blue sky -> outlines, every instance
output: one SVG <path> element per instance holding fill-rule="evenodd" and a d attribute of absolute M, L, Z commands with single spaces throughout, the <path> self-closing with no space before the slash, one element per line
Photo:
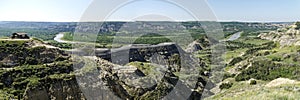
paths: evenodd
<path fill-rule="evenodd" d="M 214 11 L 219 20 L 232 20 L 251 21 L 293 21 L 300 20 L 300 0 L 208 0 L 209 4 Z"/>
<path fill-rule="evenodd" d="M 208 4 L 211 8 L 215 15 L 219 21 L 261 21 L 265 22 L 274 21 L 295 21 L 300 20 L 300 0 L 207 0 Z M 89 6 L 93 0 L 0 0 L 0 21 L 54 21 L 58 22 L 71 21 L 79 21 L 82 15 Z M 143 20 L 152 20 L 159 19 L 164 20 L 164 17 L 169 18 L 176 20 L 191 20 L 191 16 L 190 16 L 181 9 L 163 2 L 158 2 L 161 0 L 142 0 L 140 1 L 123 7 L 113 13 L 109 20 L 132 20 L 132 17 L 140 17 L 144 15 L 151 14 L 162 15 L 163 17 L 159 17 L 152 19 L 148 16 L 141 18 L 136 19 Z M 96 19 L 90 19 L 95 21 Z"/>

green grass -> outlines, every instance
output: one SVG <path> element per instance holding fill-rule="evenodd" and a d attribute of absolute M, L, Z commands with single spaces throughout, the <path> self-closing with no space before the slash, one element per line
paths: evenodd
<path fill-rule="evenodd" d="M 146 75 L 152 75 L 159 74 L 159 72 L 154 69 L 158 68 L 158 66 L 155 66 L 150 63 L 138 62 L 132 62 L 128 64 L 128 65 L 136 67 L 140 70 Z"/>
<path fill-rule="evenodd" d="M 247 81 L 236 82 L 232 79 L 227 79 L 232 82 L 233 82 L 233 86 L 231 88 L 222 90 L 221 92 L 211 97 L 205 99 L 208 100 L 296 100 L 300 98 L 300 93 L 299 91 L 295 91 L 292 89 L 296 88 L 300 88 L 300 84 L 284 84 L 279 86 L 273 87 L 265 87 L 265 85 L 269 82 L 267 81 L 260 81 L 258 80 L 256 85 L 249 85 L 251 84 Z"/>
<path fill-rule="evenodd" d="M 274 48 L 272 51 L 276 51 L 276 53 L 272 53 L 272 54 L 265 56 L 268 58 L 272 60 L 273 59 L 280 58 L 282 61 L 281 62 L 289 64 L 300 64 L 300 62 L 299 61 L 295 61 L 292 59 L 297 58 L 298 58 L 298 53 L 297 51 L 299 50 L 300 46 L 296 46 L 292 45 L 294 46 L 287 46 Z M 286 56 L 290 56 L 291 57 L 286 57 Z M 285 57 L 287 58 L 284 58 Z"/>
<path fill-rule="evenodd" d="M 0 99 L 3 100 L 9 100 L 13 97 L 15 96 L 13 95 L 8 93 L 8 91 L 2 89 L 1 91 L 0 89 Z"/>
<path fill-rule="evenodd" d="M 247 63 L 246 59 L 247 60 L 252 59 L 256 60 L 254 61 L 249 62 L 249 64 L 252 63 L 252 67 L 245 69 L 241 69 L 241 74 L 237 75 L 238 79 L 238 80 L 243 77 L 245 77 L 242 79 L 256 78 L 260 79 L 267 80 L 273 79 L 279 77 L 294 78 L 298 77 L 297 75 L 294 77 L 290 77 L 292 76 L 299 70 L 295 68 L 299 65 L 298 58 L 297 60 L 299 54 L 295 51 L 299 51 L 299 46 L 286 46 L 284 47 L 278 46 L 278 43 L 275 43 L 276 46 L 272 46 L 273 44 L 274 43 L 270 44 L 269 41 L 260 40 L 256 41 L 254 38 L 254 40 L 246 39 L 241 39 L 246 41 L 241 43 L 250 43 L 255 44 L 250 48 L 252 49 L 248 48 L 235 49 L 231 51 L 226 51 L 228 52 L 224 55 L 225 57 L 225 62 L 226 60 L 228 65 L 227 65 L 225 69 L 227 71 L 232 68 L 238 67 L 235 63 L 231 64 L 229 63 L 232 63 L 231 59 L 234 59 L 240 57 L 240 59 L 236 61 L 240 62 L 242 59 L 243 63 Z M 262 75 L 265 75 L 266 78 L 262 78 L 261 74 Z M 297 64 L 295 65 L 288 65 L 290 64 Z M 288 56 L 289 58 L 284 57 L 284 56 Z M 269 69 L 267 68 L 271 69 L 273 70 L 267 70 Z M 252 42 L 255 41 L 257 42 Z M 242 45 L 244 44 L 239 44 Z M 263 44 L 265 45 L 260 45 Z M 240 55 L 243 54 L 245 55 Z"/>
<path fill-rule="evenodd" d="M 37 86 L 40 84 L 39 80 L 41 79 L 35 76 L 32 77 L 27 78 L 29 79 L 25 79 L 29 81 L 28 87 L 32 87 Z"/>
<path fill-rule="evenodd" d="M 242 43 L 247 43 L 257 45 L 261 45 L 265 43 L 270 42 L 270 40 L 267 40 L 259 39 L 255 37 L 242 37 L 237 40 L 235 41 L 244 42 Z"/>
<path fill-rule="evenodd" d="M 233 51 L 227 51 L 225 55 L 225 61 L 228 62 L 230 61 L 230 59 L 238 57 L 239 57 L 243 56 L 241 55 L 245 53 L 244 52 L 248 49 L 246 48 L 242 49 L 238 49 Z"/>
<path fill-rule="evenodd" d="M 291 84 L 288 86 L 283 85 L 276 87 L 271 87 L 271 88 L 263 86 L 267 83 L 272 80 L 280 77 L 292 79 L 299 79 L 299 67 L 300 63 L 298 58 L 300 57 L 299 53 L 300 49 L 299 50 L 300 46 L 294 46 L 296 45 L 288 46 L 281 46 L 277 43 L 271 44 L 270 41 L 266 40 L 259 39 L 255 37 L 242 37 L 234 42 L 245 43 L 241 44 L 236 43 L 236 45 L 242 46 L 245 44 L 253 44 L 253 47 L 248 47 L 228 50 L 224 56 L 227 62 L 233 58 L 242 57 L 243 61 L 246 65 L 253 64 L 248 68 L 239 70 L 241 73 L 234 77 L 229 77 L 222 82 L 230 81 L 229 82 L 233 83 L 232 87 L 228 89 L 224 89 L 213 97 L 207 98 L 209 100 L 213 99 L 214 100 L 295 100 L 300 98 L 300 91 L 293 91 L 294 87 L 298 88 L 300 84 Z M 252 85 L 247 81 L 252 78 L 258 79 L 256 85 Z M 227 65 L 225 69 L 227 71 L 231 68 L 240 67 L 236 65 Z M 242 53 L 253 48 L 253 52 L 249 52 L 243 56 L 241 56 Z M 286 89 L 287 87 L 291 88 L 290 90 Z M 238 79 L 240 78 L 245 78 L 242 80 Z"/>

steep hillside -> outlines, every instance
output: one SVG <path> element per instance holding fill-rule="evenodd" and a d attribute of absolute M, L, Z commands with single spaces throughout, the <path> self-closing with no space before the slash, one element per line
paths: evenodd
<path fill-rule="evenodd" d="M 300 76 L 299 71 L 300 65 L 299 60 L 300 62 L 299 36 L 300 36 L 298 27 L 296 24 L 286 28 L 282 28 L 272 32 L 268 33 L 262 33 L 256 37 L 250 36 L 245 36 L 237 40 L 233 41 L 226 41 L 227 52 L 224 56 L 226 62 L 226 66 L 223 81 L 210 91 L 215 93 L 216 95 L 206 99 L 214 99 L 237 100 L 241 99 L 250 100 L 255 99 L 272 100 L 276 99 L 281 100 L 294 100 L 299 98 L 299 82 Z"/>
<path fill-rule="evenodd" d="M 109 62 L 96 57 L 88 57 L 82 58 L 78 57 L 77 61 L 83 61 L 84 66 L 75 72 L 80 75 L 76 78 L 79 80 L 79 84 L 84 84 L 83 89 L 84 93 L 88 94 L 87 99 L 102 99 L 106 100 L 109 98 L 132 99 L 163 99 L 161 98 L 170 99 L 175 97 L 180 98 L 200 99 L 202 95 L 205 97 L 213 94 L 207 89 L 212 88 L 203 89 L 209 82 L 206 77 L 198 73 L 192 73 L 191 69 L 192 63 L 191 64 L 192 59 L 185 62 L 181 62 L 176 55 L 172 55 L 169 60 L 165 59 L 161 56 L 152 59 L 155 60 L 160 60 L 160 62 L 165 62 L 165 64 L 159 63 L 155 64 L 154 65 L 155 61 L 151 63 L 143 62 L 132 62 L 123 66 L 115 64 Z M 177 65 L 180 63 L 188 63 L 183 65 L 189 64 L 189 66 L 183 66 Z M 96 66 L 90 66 L 93 64 L 93 60 L 97 62 Z M 200 66 L 194 66 L 198 68 L 193 70 L 200 70 Z M 208 94 L 202 94 L 203 91 Z"/>
<path fill-rule="evenodd" d="M 0 46 L 1 50 L 0 55 L 0 89 L 0 99 L 28 99 L 32 100 L 46 98 L 51 99 L 49 98 L 65 99 L 68 97 L 78 95 L 77 97 L 80 97 L 80 92 L 71 94 L 60 95 L 60 93 L 66 93 L 59 90 L 65 89 L 69 89 L 78 90 L 78 88 L 73 89 L 76 85 L 75 78 L 72 74 L 73 69 L 72 66 L 72 61 L 70 58 L 71 56 L 56 48 L 45 44 L 41 41 L 35 40 L 20 40 L 2 39 L 0 42 Z"/>
<path fill-rule="evenodd" d="M 68 54 L 58 48 L 46 44 L 38 40 L 20 40 L 2 39 L 0 42 L 0 49 L 1 47 L 0 58 L 0 99 L 46 100 L 55 99 L 61 100 L 88 99 L 99 99 L 103 100 L 118 99 L 164 99 L 179 98 L 200 99 L 201 96 L 206 97 L 213 94 L 208 90 L 213 87 L 208 85 L 208 88 L 204 88 L 207 84 L 211 84 L 206 75 L 201 74 L 205 71 L 201 67 L 194 63 L 192 58 L 184 53 L 180 59 L 178 52 L 170 53 L 167 57 L 156 54 L 150 59 L 153 64 L 146 62 L 133 62 L 123 65 L 118 65 L 96 57 L 86 57 Z M 190 73 L 194 70 L 199 70 L 198 73 Z"/>

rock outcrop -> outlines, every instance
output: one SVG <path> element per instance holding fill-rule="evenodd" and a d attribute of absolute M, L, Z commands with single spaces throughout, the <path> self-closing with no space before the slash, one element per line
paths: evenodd
<path fill-rule="evenodd" d="M 258 36 L 259 37 L 262 39 L 263 39 L 279 42 L 282 46 L 287 45 L 300 45 L 300 30 L 296 28 L 299 27 L 295 24 L 296 25 L 292 25 L 288 27 L 279 29 L 277 31 L 273 31 L 268 33 L 263 33 Z"/>
<path fill-rule="evenodd" d="M 5 53 L 0 53 L 2 62 L 5 62 L 6 66 L 1 66 L 0 81 L 0 88 L 6 91 L 2 92 L 8 94 L 13 99 L 38 100 L 50 100 L 55 99 L 59 100 L 90 99 L 94 100 L 137 99 L 171 99 L 175 98 L 182 99 L 200 99 L 202 96 L 205 97 L 212 94 L 208 89 L 203 88 L 209 83 L 206 77 L 201 75 L 198 71 L 200 68 L 197 61 L 189 54 L 185 52 L 175 44 L 171 43 L 144 46 L 140 45 L 134 45 L 129 48 L 125 48 L 112 50 L 113 53 L 108 53 L 120 60 L 114 60 L 114 58 L 107 60 L 97 57 L 71 56 L 56 48 L 50 48 L 41 43 L 37 46 L 38 41 L 34 40 L 30 41 L 15 42 L 5 41 L 1 43 L 5 46 Z M 141 67 L 125 65 L 128 63 L 137 61 L 141 62 Z M 127 62 L 122 61 L 122 57 L 129 57 Z M 145 62 L 153 63 L 148 66 L 144 65 Z M 11 65 L 7 65 L 7 61 L 13 61 Z M 14 49 L 19 49 L 16 54 L 12 50 Z M 127 51 L 128 55 L 122 56 Z M 21 56 L 25 58 L 23 62 Z M 32 57 L 36 59 L 28 59 Z M 207 94 L 201 94 L 205 92 Z"/>
<path fill-rule="evenodd" d="M 177 52 L 172 52 L 170 47 L 175 46 L 175 45 L 166 46 L 166 47 L 161 46 L 154 49 L 149 48 L 149 46 L 146 48 L 132 48 L 128 50 L 137 50 L 135 55 L 147 55 L 147 50 L 150 56 L 151 54 L 153 58 L 149 60 L 154 64 L 148 65 L 141 62 L 139 66 L 146 66 L 146 69 L 142 67 L 117 65 L 103 59 L 95 57 L 88 57 L 89 61 L 95 60 L 98 71 L 91 71 L 82 73 L 77 79 L 79 80 L 79 84 L 84 84 L 82 89 L 88 99 L 96 99 L 107 100 L 112 98 L 127 99 L 169 99 L 173 98 L 188 99 L 200 99 L 202 95 L 204 97 L 211 95 L 208 89 L 204 89 L 205 85 L 209 83 L 204 76 L 202 76 L 198 73 L 194 73 L 195 67 L 200 67 L 195 63 L 191 57 L 186 54 L 181 55 L 182 58 L 177 58 L 176 55 L 178 55 L 178 51 L 172 50 Z M 170 50 L 170 53 L 163 53 L 154 57 L 151 53 L 155 53 L 158 51 L 150 51 L 153 50 L 164 50 L 165 47 L 166 51 Z M 146 53 L 140 53 L 138 50 L 140 49 Z M 183 79 L 179 77 L 185 76 L 186 77 Z M 167 58 L 165 54 L 166 54 L 170 54 Z M 204 90 L 206 94 L 202 94 Z M 155 73 L 153 75 L 148 73 Z M 180 75 L 176 74 L 174 73 L 180 73 Z M 141 59 L 145 59 L 143 56 Z"/>
<path fill-rule="evenodd" d="M 48 80 L 47 84 L 42 84 L 38 86 L 30 87 L 27 88 L 24 94 L 24 99 L 27 100 L 76 100 L 81 100 L 85 99 L 84 95 L 79 87 L 74 77 L 73 79 L 69 80 Z"/>
<path fill-rule="evenodd" d="M 190 44 L 188 46 L 186 50 L 186 52 L 190 52 L 190 53 L 198 51 L 204 49 L 200 46 L 202 45 L 196 41 L 195 41 Z"/>

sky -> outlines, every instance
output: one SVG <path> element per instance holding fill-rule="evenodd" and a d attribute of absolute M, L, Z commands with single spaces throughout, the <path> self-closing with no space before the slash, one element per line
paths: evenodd
<path fill-rule="evenodd" d="M 292 21 L 296 21 L 300 20 L 300 0 L 206 0 L 208 5 L 212 11 L 217 21 L 246 21 L 269 22 L 277 22 Z M 40 21 L 63 22 L 76 22 L 81 20 L 83 15 L 94 0 L 0 0 L 0 21 Z M 107 16 L 106 20 L 113 21 L 117 21 L 148 20 L 168 20 L 181 21 L 194 20 L 193 14 L 190 13 L 181 7 L 165 2 L 162 0 L 137 0 L 130 3 L 119 7 L 115 9 Z M 106 8 L 104 7 L 97 9 L 91 11 L 96 16 L 98 14 L 103 14 L 101 11 Z M 97 17 L 93 17 L 85 19 L 85 21 L 98 21 Z M 195 9 L 201 9 L 200 4 L 194 3 L 188 3 L 195 6 L 199 5 L 199 8 Z M 199 14 L 205 15 L 206 13 L 200 11 Z M 202 20 L 211 20 L 209 19 L 199 19 Z M 113 5 L 105 5 L 108 7 Z M 189 0 L 184 1 L 189 2 Z"/>

